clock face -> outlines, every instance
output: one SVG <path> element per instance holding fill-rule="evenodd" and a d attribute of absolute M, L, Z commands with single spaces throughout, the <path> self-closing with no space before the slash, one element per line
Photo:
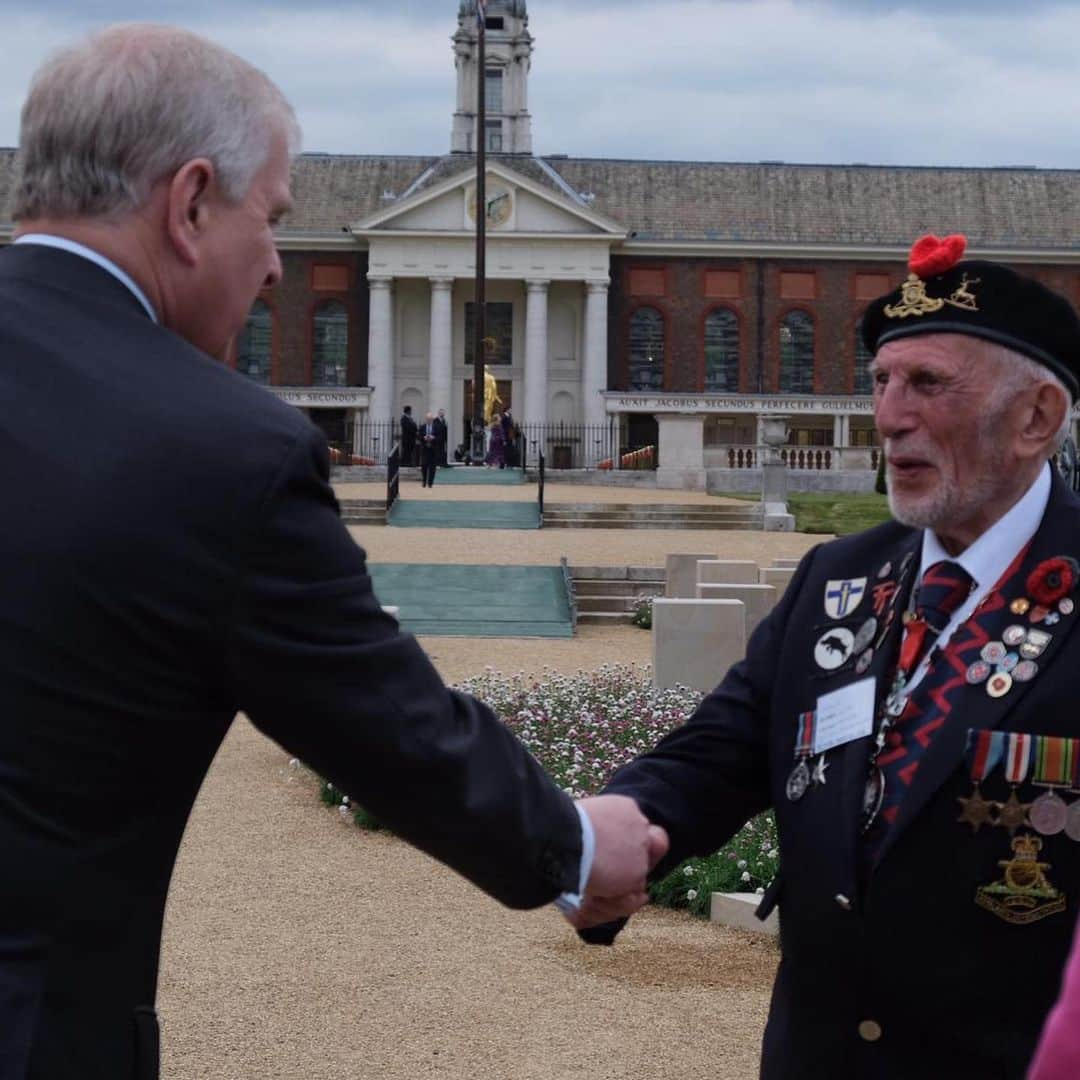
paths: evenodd
<path fill-rule="evenodd" d="M 486 206 L 486 222 L 488 226 L 498 226 L 503 224 L 510 218 L 513 207 L 513 194 L 511 190 L 500 184 L 487 185 L 485 198 Z M 476 208 L 477 194 L 475 186 L 470 193 L 467 202 L 467 208 L 470 219 L 476 221 Z"/>

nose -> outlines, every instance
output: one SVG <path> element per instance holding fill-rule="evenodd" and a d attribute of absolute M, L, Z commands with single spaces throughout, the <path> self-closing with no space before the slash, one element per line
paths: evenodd
<path fill-rule="evenodd" d="M 914 418 L 907 403 L 904 381 L 896 378 L 890 378 L 882 384 L 877 385 L 874 402 L 875 423 L 880 436 L 884 439 L 892 439 L 914 427 Z"/>
<path fill-rule="evenodd" d="M 263 287 L 271 287 L 277 284 L 282 278 L 282 265 L 280 255 L 276 247 L 272 248 L 272 260 L 270 268 L 266 276 Z"/>

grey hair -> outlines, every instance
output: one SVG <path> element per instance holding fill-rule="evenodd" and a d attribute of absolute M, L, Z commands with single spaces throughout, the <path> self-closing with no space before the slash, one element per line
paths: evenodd
<path fill-rule="evenodd" d="M 268 158 L 275 136 L 284 136 L 293 155 L 300 149 L 300 131 L 293 109 L 277 86 L 260 70 L 215 43 L 183 29 L 150 23 L 113 26 L 51 56 L 35 74 L 22 112 L 13 219 L 93 217 L 113 216 L 137 209 L 145 203 L 154 185 L 194 158 L 205 157 L 211 161 L 226 200 L 239 203 Z"/>
<path fill-rule="evenodd" d="M 1071 432 L 1073 419 L 1072 397 L 1062 380 L 1051 369 L 1027 356 L 1000 344 L 989 342 L 980 342 L 987 356 L 997 359 L 1000 373 L 994 387 L 987 406 L 989 415 L 996 416 L 1011 397 L 1034 383 L 1044 382 L 1056 386 L 1060 391 L 1066 403 L 1065 416 L 1053 439 L 1051 453 L 1058 452 Z"/>

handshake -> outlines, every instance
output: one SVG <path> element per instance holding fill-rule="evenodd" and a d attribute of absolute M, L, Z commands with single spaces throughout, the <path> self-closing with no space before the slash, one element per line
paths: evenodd
<path fill-rule="evenodd" d="M 589 818 L 595 837 L 595 852 L 580 909 L 565 915 L 574 927 L 580 930 L 630 916 L 647 903 L 646 879 L 648 874 L 669 850 L 669 839 L 664 829 L 649 822 L 632 798 L 611 794 L 582 799 L 577 805 Z"/>

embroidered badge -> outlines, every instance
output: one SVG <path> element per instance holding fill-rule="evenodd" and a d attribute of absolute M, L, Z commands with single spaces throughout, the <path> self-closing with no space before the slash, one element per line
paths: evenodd
<path fill-rule="evenodd" d="M 843 627 L 836 627 L 823 635 L 817 642 L 814 649 L 814 660 L 821 669 L 828 671 L 834 671 L 844 665 L 852 655 L 854 651 L 855 635 L 849 630 Z"/>
<path fill-rule="evenodd" d="M 1045 873 L 1052 868 L 1051 864 L 1037 860 L 1044 843 L 1039 837 L 1023 833 L 1011 839 L 1013 858 L 998 861 L 998 865 L 1005 871 L 1000 879 L 988 885 L 979 886 L 976 892 L 976 904 L 1007 922 L 1018 925 L 1029 924 L 1065 910 L 1066 902 L 1062 893 L 1051 884 Z"/>
<path fill-rule="evenodd" d="M 824 602 L 826 614 L 833 619 L 842 619 L 854 612 L 862 601 L 866 591 L 867 577 L 857 579 L 829 580 L 826 584 Z"/>

